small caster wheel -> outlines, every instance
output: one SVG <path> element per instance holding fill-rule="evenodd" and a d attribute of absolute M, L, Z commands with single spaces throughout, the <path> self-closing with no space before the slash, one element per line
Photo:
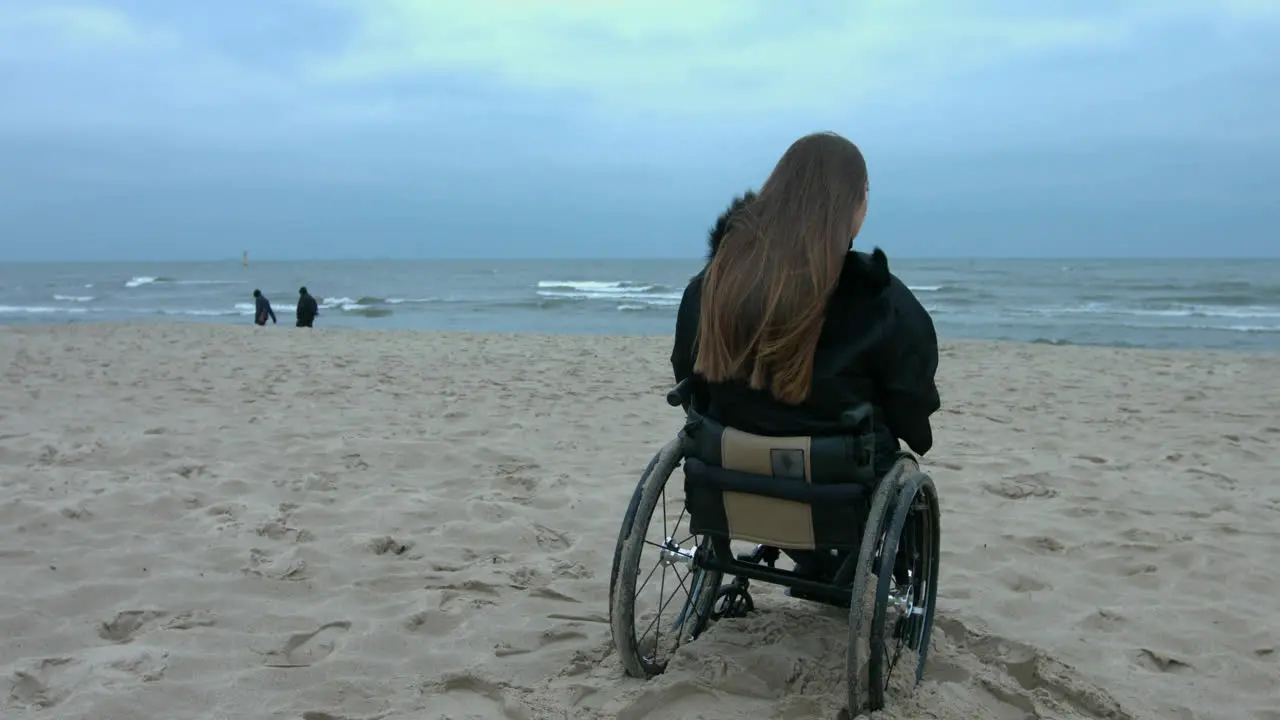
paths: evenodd
<path fill-rule="evenodd" d="M 754 602 L 746 587 L 737 583 L 733 583 L 722 587 L 718 592 L 711 613 L 711 619 L 718 620 L 728 618 L 743 618 L 750 612 L 754 610 Z"/>

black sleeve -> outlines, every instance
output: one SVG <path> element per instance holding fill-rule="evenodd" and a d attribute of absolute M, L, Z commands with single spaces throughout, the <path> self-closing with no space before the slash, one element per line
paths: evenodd
<path fill-rule="evenodd" d="M 268 301 L 267 307 L 267 311 L 270 315 L 272 322 L 274 323 L 278 322 L 276 316 L 269 302 Z"/>
<path fill-rule="evenodd" d="M 677 314 L 675 334 L 671 360 L 675 380 L 677 384 L 693 375 L 696 356 L 696 341 L 700 314 L 702 274 L 700 273 L 690 281 L 684 292 Z"/>
<path fill-rule="evenodd" d="M 935 379 L 939 358 L 939 353 L 935 327 L 928 312 L 906 286 L 894 276 L 888 291 L 891 309 L 890 328 L 878 363 L 877 382 L 890 430 L 916 453 L 923 456 L 931 449 L 933 440 L 929 417 L 940 408 L 940 398 Z"/>

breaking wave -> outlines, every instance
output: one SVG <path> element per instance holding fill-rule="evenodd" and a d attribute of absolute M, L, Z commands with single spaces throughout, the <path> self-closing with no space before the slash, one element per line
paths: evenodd
<path fill-rule="evenodd" d="M 536 293 L 539 297 L 588 302 L 594 301 L 613 302 L 626 301 L 618 305 L 618 309 L 636 310 L 642 307 L 674 307 L 679 305 L 683 292 L 661 284 L 624 281 L 590 281 L 544 280 L 537 283 Z"/>

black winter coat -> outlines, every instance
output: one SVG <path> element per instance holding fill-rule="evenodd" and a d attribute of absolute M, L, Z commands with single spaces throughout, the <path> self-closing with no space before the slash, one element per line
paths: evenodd
<path fill-rule="evenodd" d="M 780 403 L 765 390 L 752 390 L 744 380 L 710 384 L 695 377 L 701 410 L 722 423 L 755 434 L 776 436 L 838 434 L 844 431 L 839 418 L 844 411 L 867 400 L 875 405 L 878 431 L 877 457 L 889 457 L 900 448 L 899 438 L 920 456 L 928 452 L 933 443 L 930 416 L 941 407 L 935 377 L 938 364 L 937 338 L 931 317 L 910 290 L 889 271 L 886 255 L 878 247 L 871 253 L 849 252 L 837 286 L 829 302 L 815 357 L 813 388 L 808 400 L 797 406 Z M 671 359 L 677 383 L 693 375 L 704 269 L 692 278 L 684 293 L 678 313 L 674 346 Z M 751 194 L 735 199 L 710 232 L 708 261 L 713 257 L 728 229 L 731 214 L 751 198 Z"/>

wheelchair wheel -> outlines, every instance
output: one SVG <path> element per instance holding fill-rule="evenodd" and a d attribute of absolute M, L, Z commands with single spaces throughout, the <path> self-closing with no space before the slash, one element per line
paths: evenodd
<path fill-rule="evenodd" d="M 609 590 L 609 607 L 612 608 L 618 572 L 623 546 L 629 534 L 645 487 L 646 481 L 655 466 L 663 456 L 663 451 L 659 450 L 652 458 L 641 475 L 630 501 L 619 531 L 612 562 Z"/>
<path fill-rule="evenodd" d="M 688 529 L 682 487 L 668 488 L 668 480 L 684 459 L 678 437 L 659 452 L 639 483 L 623 523 L 615 553 L 610 592 L 610 620 L 613 640 L 626 673 L 634 677 L 648 678 L 663 672 L 672 655 L 684 643 L 693 639 L 705 629 L 722 580 L 722 573 L 702 570 L 697 561 L 711 552 L 709 539 L 696 537 Z"/>
<path fill-rule="evenodd" d="M 851 597 L 848 650 L 846 664 L 849 717 L 855 717 L 861 712 L 863 700 L 869 693 L 864 693 L 862 687 L 861 661 L 862 653 L 860 643 L 862 638 L 868 637 L 867 627 L 869 619 L 864 611 L 864 604 L 871 581 L 877 570 L 876 563 L 896 499 L 904 484 L 906 477 L 914 468 L 914 463 L 906 459 L 896 463 L 877 485 L 867 516 L 866 525 L 860 546 Z M 881 708 L 868 697 L 869 710 L 873 711 Z"/>
<path fill-rule="evenodd" d="M 905 474 L 896 498 L 876 563 L 877 587 L 869 640 L 868 675 L 868 704 L 873 711 L 884 707 L 886 693 L 895 669 L 902 663 L 913 663 L 912 674 L 913 685 L 921 680 L 926 663 L 936 606 L 940 545 L 938 498 L 932 480 L 912 463 L 911 469 Z"/>

